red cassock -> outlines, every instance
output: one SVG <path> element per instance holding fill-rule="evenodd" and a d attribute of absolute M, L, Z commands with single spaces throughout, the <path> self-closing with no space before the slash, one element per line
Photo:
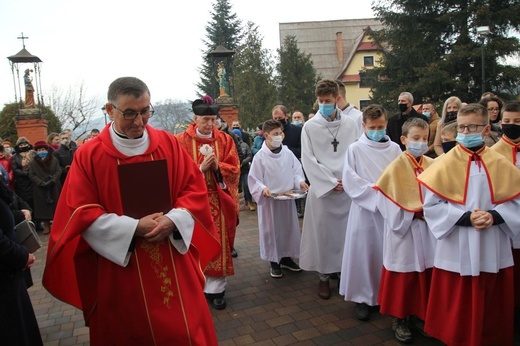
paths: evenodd
<path fill-rule="evenodd" d="M 99 136 L 79 148 L 63 188 L 56 212 L 48 248 L 46 269 L 43 278 L 43 286 L 57 298 L 83 310 L 86 323 L 90 328 L 90 343 L 96 345 L 217 345 L 216 335 L 207 303 L 203 293 L 204 281 L 203 268 L 218 252 L 220 248 L 210 211 L 203 177 L 198 168 L 172 135 L 146 126 L 151 141 L 148 150 L 142 155 L 128 157 L 117 151 L 110 139 L 110 123 Z M 103 213 L 123 214 L 117 169 L 118 164 L 140 162 L 167 158 L 172 208 L 184 208 L 194 217 L 195 223 L 191 245 L 186 255 L 181 255 L 167 239 L 159 243 L 150 243 L 138 237 L 128 265 L 123 267 L 112 262 L 94 252 L 80 235 Z M 135 189 L 146 189 L 146 182 L 135 177 Z"/>
<path fill-rule="evenodd" d="M 204 174 L 206 182 L 208 198 L 210 203 L 211 211 L 217 230 L 219 239 L 222 245 L 221 250 L 221 254 L 213 259 L 205 269 L 205 274 L 212 276 L 230 276 L 234 274 L 233 261 L 232 263 L 231 251 L 234 245 L 235 234 L 238 223 L 238 184 L 240 177 L 240 168 L 238 155 L 233 139 L 228 135 L 218 130 L 214 129 L 212 138 L 201 138 L 196 135 L 196 124 L 192 122 L 185 132 L 181 133 L 177 137 L 180 143 L 187 151 L 199 167 L 205 157 L 200 152 L 200 148 L 205 144 L 211 146 L 218 159 L 219 170 L 226 185 L 227 189 L 222 189 L 218 183 L 214 172 L 208 171 Z"/>

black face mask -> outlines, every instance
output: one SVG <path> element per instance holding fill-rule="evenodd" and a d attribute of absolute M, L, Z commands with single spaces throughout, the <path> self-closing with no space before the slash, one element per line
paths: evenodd
<path fill-rule="evenodd" d="M 443 142 L 441 143 L 442 147 L 444 153 L 447 153 L 456 146 L 457 142 L 458 141 L 449 141 L 447 142 Z"/>
<path fill-rule="evenodd" d="M 455 120 L 456 120 L 458 111 L 451 111 L 446 113 L 445 124 L 449 123 Z"/>
<path fill-rule="evenodd" d="M 240 127 L 238 126 L 233 126 L 233 129 L 240 129 Z"/>
<path fill-rule="evenodd" d="M 408 104 L 398 104 L 399 111 L 402 113 L 406 111 L 408 108 Z"/>
<path fill-rule="evenodd" d="M 282 120 L 277 120 L 285 127 L 287 124 L 287 120 L 285 119 L 280 119 Z"/>
<path fill-rule="evenodd" d="M 502 124 L 502 130 L 505 136 L 510 139 L 513 140 L 515 140 L 520 137 L 520 126 L 515 124 Z"/>

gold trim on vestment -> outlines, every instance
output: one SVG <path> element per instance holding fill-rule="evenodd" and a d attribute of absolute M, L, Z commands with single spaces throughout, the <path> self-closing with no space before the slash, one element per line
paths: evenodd
<path fill-rule="evenodd" d="M 172 247 L 170 243 L 169 242 L 169 236 L 167 239 L 169 245 L 168 250 L 169 248 L 170 257 L 172 265 L 173 274 L 176 282 L 178 297 L 181 308 L 187 335 L 189 343 L 190 346 L 192 345 L 191 333 L 190 332 L 187 315 L 186 316 L 186 311 L 184 305 L 184 301 L 182 297 L 179 281 L 177 273 L 176 268 L 174 257 L 172 251 Z M 199 266 L 200 268 L 200 264 L 199 262 Z"/>
<path fill-rule="evenodd" d="M 403 152 L 400 156 L 390 163 L 384 171 L 374 187 L 394 203 L 404 210 L 411 212 L 417 212 L 422 211 L 423 207 L 422 195 L 420 190 L 420 186 L 417 180 L 417 175 L 430 166 L 434 160 L 425 156 L 421 156 L 419 163 L 409 152 Z"/>
<path fill-rule="evenodd" d="M 144 287 L 140 267 L 137 251 L 134 251 L 134 254 L 136 261 L 140 283 L 141 289 L 142 294 L 144 302 L 146 314 L 154 345 L 157 345 L 155 338 L 155 334 L 153 328 L 152 322 L 150 317 L 146 295 L 144 291 Z"/>
<path fill-rule="evenodd" d="M 470 168 L 473 156 L 476 162 L 481 165 L 481 169 L 485 170 L 490 191 L 492 204 L 500 204 L 514 199 L 520 195 L 520 170 L 515 167 L 511 162 L 502 155 L 495 152 L 484 146 L 475 153 L 461 145 L 457 146 L 441 157 L 437 159 L 431 167 L 419 176 L 418 179 L 423 185 L 443 199 L 462 205 L 466 204 Z"/>

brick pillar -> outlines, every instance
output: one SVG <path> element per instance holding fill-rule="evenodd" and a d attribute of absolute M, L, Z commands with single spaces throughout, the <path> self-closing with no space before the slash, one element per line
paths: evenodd
<path fill-rule="evenodd" d="M 239 114 L 239 109 L 237 104 L 235 103 L 233 98 L 228 96 L 221 96 L 216 99 L 216 103 L 221 107 L 219 112 L 222 119 L 231 127 L 233 120 L 238 120 Z"/>
<path fill-rule="evenodd" d="M 15 124 L 17 131 L 18 137 L 26 137 L 33 146 L 35 142 L 41 140 L 46 141 L 48 133 L 48 121 L 40 116 L 38 109 L 32 108 L 27 109 L 20 109 L 18 114 L 15 118 Z"/>

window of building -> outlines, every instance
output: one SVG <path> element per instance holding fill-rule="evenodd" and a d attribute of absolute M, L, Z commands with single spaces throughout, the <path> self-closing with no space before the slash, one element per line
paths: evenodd
<path fill-rule="evenodd" d="M 368 100 L 359 100 L 359 108 L 362 112 L 364 108 L 371 104 L 371 100 L 367 99 Z"/>
<path fill-rule="evenodd" d="M 364 66 L 366 67 L 370 67 L 374 66 L 374 56 L 364 56 Z"/>
<path fill-rule="evenodd" d="M 360 78 L 359 87 L 362 88 L 371 88 L 373 85 L 375 81 L 373 76 L 370 74 L 366 72 L 360 72 L 359 74 Z"/>

